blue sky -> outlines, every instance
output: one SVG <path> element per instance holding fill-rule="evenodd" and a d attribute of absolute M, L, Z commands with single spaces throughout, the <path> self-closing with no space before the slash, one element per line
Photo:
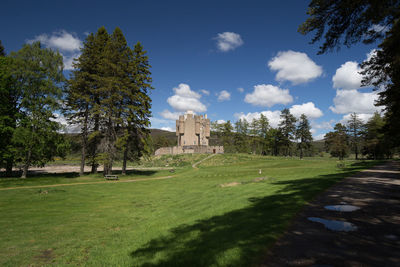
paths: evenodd
<path fill-rule="evenodd" d="M 308 1 L 284 0 L 276 1 L 79 1 L 2 1 L 2 9 L 0 37 L 7 52 L 19 50 L 24 43 L 40 39 L 46 46 L 59 50 L 64 56 L 67 70 L 73 57 L 79 56 L 79 49 L 88 32 L 95 32 L 103 25 L 111 33 L 117 26 L 121 28 L 130 46 L 140 41 L 148 52 L 152 73 L 154 90 L 151 95 L 153 102 L 152 127 L 174 130 L 176 116 L 189 108 L 200 114 L 206 113 L 211 120 L 234 121 L 244 117 L 250 120 L 258 117 L 262 111 L 274 127 L 279 121 L 279 112 L 287 106 L 297 117 L 302 113 L 308 115 L 312 123 L 314 137 L 318 139 L 337 122 L 344 122 L 350 112 L 357 112 L 362 119 L 367 119 L 378 109 L 372 104 L 378 95 L 370 88 L 360 88 L 360 76 L 357 72 L 358 66 L 376 46 L 362 44 L 323 55 L 317 55 L 319 44 L 309 45 L 312 35 L 304 36 L 297 32 L 297 28 L 307 17 L 306 13 Z"/>

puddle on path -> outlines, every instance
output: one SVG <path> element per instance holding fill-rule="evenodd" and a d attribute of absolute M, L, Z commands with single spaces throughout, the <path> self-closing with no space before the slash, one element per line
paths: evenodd
<path fill-rule="evenodd" d="M 308 217 L 308 220 L 324 224 L 327 229 L 335 231 L 344 231 L 346 232 L 353 231 L 357 230 L 357 226 L 349 222 L 344 221 L 328 220 L 316 217 Z"/>
<path fill-rule="evenodd" d="M 361 208 L 356 206 L 350 205 L 329 205 L 324 207 L 325 209 L 333 211 L 346 212 L 352 212 L 357 210 Z"/>

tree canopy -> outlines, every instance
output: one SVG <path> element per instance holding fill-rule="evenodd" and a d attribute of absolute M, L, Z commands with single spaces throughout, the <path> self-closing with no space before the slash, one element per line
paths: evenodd
<path fill-rule="evenodd" d="M 306 34 L 313 32 L 315 33 L 311 43 L 315 43 L 319 41 L 323 40 L 322 44 L 319 49 L 318 54 L 322 54 L 334 49 L 338 49 L 343 45 L 348 47 L 356 43 L 361 42 L 368 44 L 372 43 L 376 41 L 382 41 L 369 59 L 361 64 L 363 77 L 362 85 L 367 86 L 373 85 L 378 91 L 380 89 L 378 105 L 384 106 L 386 113 L 386 124 L 385 128 L 388 136 L 393 137 L 397 145 L 400 145 L 400 98 L 400 0 L 358 0 L 354 1 L 344 0 L 311 0 L 307 13 L 310 17 L 299 27 L 299 32 Z"/>

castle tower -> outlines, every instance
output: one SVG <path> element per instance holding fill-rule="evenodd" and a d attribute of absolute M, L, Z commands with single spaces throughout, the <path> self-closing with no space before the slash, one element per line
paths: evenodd
<path fill-rule="evenodd" d="M 179 116 L 179 118 L 176 122 L 176 130 L 177 142 L 178 146 L 209 146 L 210 128 L 210 121 L 207 117 L 207 115 L 194 115 L 193 111 L 187 111 L 186 114 Z"/>

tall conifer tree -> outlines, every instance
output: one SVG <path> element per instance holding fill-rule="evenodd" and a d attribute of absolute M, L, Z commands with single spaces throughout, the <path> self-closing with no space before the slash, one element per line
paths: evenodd
<path fill-rule="evenodd" d="M 297 146 L 300 151 L 300 159 L 302 159 L 304 154 L 304 150 L 306 150 L 310 149 L 312 140 L 313 140 L 311 132 L 311 128 L 308 120 L 306 114 L 301 114 L 299 122 L 296 131 L 296 138 L 298 139 L 298 143 Z"/>
<path fill-rule="evenodd" d="M 282 146 L 285 148 L 284 155 L 286 156 L 291 155 L 291 152 L 292 142 L 294 138 L 296 127 L 295 122 L 296 124 L 296 118 L 290 113 L 289 109 L 286 108 L 281 111 L 281 116 L 280 114 L 281 121 L 279 124 L 279 129 L 281 132 L 281 142 Z"/>

